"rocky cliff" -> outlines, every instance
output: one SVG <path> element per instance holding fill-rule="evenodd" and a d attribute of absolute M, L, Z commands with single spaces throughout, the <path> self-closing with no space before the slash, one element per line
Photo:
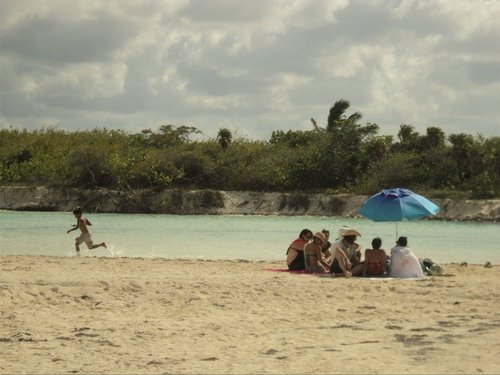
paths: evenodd
<path fill-rule="evenodd" d="M 103 189 L 90 190 L 58 187 L 6 187 L 0 187 L 0 209 L 35 211 L 69 211 L 78 206 L 89 212 L 128 213 L 200 214 L 244 214 L 267 215 L 303 215 L 353 217 L 359 217 L 358 211 L 367 196 L 292 193 L 268 193 L 224 191 L 137 190 L 131 191 L 118 191 Z M 440 208 L 440 212 L 434 219 L 451 220 L 491 221 L 500 222 L 500 200 L 470 200 L 432 199 Z"/>

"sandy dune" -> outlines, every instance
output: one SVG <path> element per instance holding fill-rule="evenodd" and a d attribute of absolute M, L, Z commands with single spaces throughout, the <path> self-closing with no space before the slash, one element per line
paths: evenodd
<path fill-rule="evenodd" d="M 320 373 L 500 373 L 500 267 L 443 265 L 448 276 L 427 278 L 423 280 L 379 280 L 330 278 L 266 271 L 265 268 L 283 268 L 284 262 L 210 261 L 74 257 L 1 256 L 0 261 L 0 354 L 0 373 L 104 373 L 113 374 L 132 373 L 239 374 L 258 373 L 287 374 Z"/>

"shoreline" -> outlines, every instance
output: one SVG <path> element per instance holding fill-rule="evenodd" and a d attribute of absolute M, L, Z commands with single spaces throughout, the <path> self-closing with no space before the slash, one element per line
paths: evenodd
<path fill-rule="evenodd" d="M 227 263 L 241 263 L 260 264 L 268 267 L 282 269 L 286 268 L 286 259 L 251 259 L 239 258 L 235 259 L 213 258 L 200 258 L 178 257 L 173 258 L 169 257 L 162 257 L 156 256 L 152 257 L 140 256 L 117 256 L 113 255 L 107 256 L 95 255 L 88 253 L 84 253 L 79 256 L 74 254 L 70 255 L 24 254 L 0 254 L 0 260 L 3 258 L 30 258 L 53 259 L 65 260 L 70 259 L 97 259 L 105 261 L 120 260 L 133 260 L 159 262 L 177 262 L 184 263 L 188 262 Z M 464 262 L 452 261 L 450 262 L 436 262 L 439 266 L 456 268 L 469 267 L 467 266 L 486 268 L 484 263 L 490 263 L 492 267 L 498 267 L 500 264 L 488 262 Z M 310 276 L 318 276 L 315 274 L 304 274 Z M 353 277 L 356 279 L 362 279 L 362 277 Z M 390 278 L 379 278 L 389 280 Z M 424 258 L 417 258 L 420 260 Z M 83 251 L 86 252 L 85 248 Z"/>
<path fill-rule="evenodd" d="M 285 261 L 209 260 L 28 256 L 0 256 L 2 275 L 0 282 L 1 312 L 0 347 L 3 352 L 0 373 L 136 373 L 223 374 L 414 373 L 499 373 L 500 369 L 498 354 L 500 347 L 500 267 L 485 268 L 478 265 L 441 264 L 449 277 L 438 276 L 417 280 L 384 280 L 329 278 L 266 271 L 265 268 L 284 268 Z"/>
<path fill-rule="evenodd" d="M 368 197 L 364 196 L 344 194 L 320 194 L 229 191 L 217 191 L 143 190 L 119 191 L 104 189 L 95 189 L 91 190 L 71 188 L 37 186 L 39 187 L 0 186 L 0 209 L 20 211 L 70 211 L 80 205 L 86 212 L 97 213 L 125 213 L 199 215 L 275 215 L 298 216 L 323 216 L 353 218 L 361 217 L 357 211 Z M 439 214 L 427 220 L 491 222 L 500 222 L 500 199 L 484 200 L 472 200 L 430 199 L 440 207 Z"/>

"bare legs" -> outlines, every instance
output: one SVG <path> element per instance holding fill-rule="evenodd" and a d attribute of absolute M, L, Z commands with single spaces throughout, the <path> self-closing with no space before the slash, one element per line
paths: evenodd
<path fill-rule="evenodd" d="M 350 271 L 352 266 L 349 260 L 345 254 L 341 251 L 336 251 L 335 258 L 334 260 L 337 260 L 339 266 L 342 271 L 343 276 L 347 277 L 348 278 L 352 277 L 352 272 Z"/>
<path fill-rule="evenodd" d="M 89 246 L 88 245 L 89 250 L 92 250 L 101 247 L 103 247 L 107 249 L 107 244 L 106 246 L 105 242 L 102 242 L 102 243 Z M 77 242 L 75 242 L 75 247 L 77 256 L 80 256 L 80 250 L 79 243 Z"/>
<path fill-rule="evenodd" d="M 348 278 L 352 277 L 353 276 L 359 276 L 362 274 L 363 270 L 363 264 L 358 264 L 354 266 L 352 266 L 352 264 L 348 258 L 343 251 L 337 251 L 336 254 L 335 258 L 337 261 L 339 266 L 342 271 L 342 275 Z"/>

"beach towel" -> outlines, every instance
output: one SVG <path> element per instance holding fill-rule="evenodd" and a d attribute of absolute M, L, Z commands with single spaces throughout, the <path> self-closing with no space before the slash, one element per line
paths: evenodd
<path fill-rule="evenodd" d="M 313 273 L 306 272 L 305 270 L 290 270 L 287 268 L 280 269 L 268 268 L 263 269 L 266 271 L 275 272 L 286 272 L 294 274 L 306 274 L 313 275 Z"/>

